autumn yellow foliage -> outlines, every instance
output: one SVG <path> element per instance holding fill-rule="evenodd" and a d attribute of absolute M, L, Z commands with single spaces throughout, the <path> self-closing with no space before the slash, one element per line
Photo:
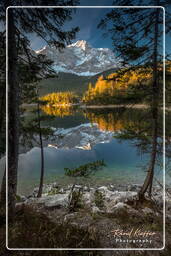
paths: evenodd
<path fill-rule="evenodd" d="M 126 93 L 128 88 L 132 85 L 141 84 L 148 84 L 152 76 L 151 71 L 150 69 L 137 68 L 136 70 L 130 70 L 124 71 L 122 70 L 116 73 L 113 73 L 109 75 L 105 78 L 102 76 L 100 76 L 94 86 L 90 83 L 86 92 L 83 97 L 83 102 L 87 103 L 88 102 L 94 100 L 94 99 L 102 96 L 107 97 L 114 97 L 119 94 L 121 95 Z"/>
<path fill-rule="evenodd" d="M 42 105 L 41 108 L 41 110 L 47 114 L 47 115 L 54 116 L 62 117 L 74 115 L 75 111 L 75 108 L 67 106 L 55 106 L 57 107 L 53 106 L 47 105 Z"/>
<path fill-rule="evenodd" d="M 52 106 L 58 105 L 60 106 L 64 106 L 73 104 L 78 103 L 78 97 L 75 93 L 68 91 L 64 92 L 56 92 L 48 94 L 39 98 L 41 99 L 39 100 L 47 102 L 47 104 L 48 104 Z"/>
<path fill-rule="evenodd" d="M 87 118 L 92 122 L 90 123 L 97 123 L 99 129 L 105 131 L 118 131 L 123 129 L 124 125 L 123 120 L 119 119 L 117 121 L 114 117 L 113 113 L 108 113 L 105 115 L 96 115 L 96 113 L 93 113 L 89 112 L 91 113 L 86 113 L 85 116 Z"/>

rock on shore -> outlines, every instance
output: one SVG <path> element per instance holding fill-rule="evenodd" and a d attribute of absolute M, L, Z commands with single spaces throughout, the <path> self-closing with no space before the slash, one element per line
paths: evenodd
<path fill-rule="evenodd" d="M 82 208 L 86 209 L 93 213 L 118 213 L 124 211 L 134 213 L 139 212 L 131 206 L 129 202 L 136 201 L 139 189 L 139 185 L 133 184 L 135 185 L 125 185 L 121 186 L 115 185 L 92 187 L 77 185 L 76 184 L 73 191 L 81 191 Z M 43 194 L 41 198 L 36 198 L 37 194 L 38 188 L 35 188 L 32 194 L 28 197 L 22 200 L 23 204 L 30 205 L 35 205 L 40 206 L 47 209 L 59 209 L 63 208 L 63 209 L 67 210 L 69 206 L 69 199 L 71 192 L 72 184 L 65 187 L 62 187 L 55 182 L 51 184 L 44 185 L 43 190 Z M 153 197 L 155 200 L 157 205 L 162 209 L 163 203 L 162 190 L 158 185 L 154 189 Z M 147 206 L 140 212 L 143 214 L 150 214 L 154 213 L 154 209 L 152 209 Z M 168 196 L 166 196 L 167 208 L 170 213 L 171 207 L 171 202 Z"/>

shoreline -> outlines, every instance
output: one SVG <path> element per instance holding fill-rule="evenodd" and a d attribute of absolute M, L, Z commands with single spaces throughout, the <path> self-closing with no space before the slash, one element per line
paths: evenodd
<path fill-rule="evenodd" d="M 108 105 L 81 105 L 80 108 L 90 109 L 94 109 L 109 108 L 124 108 L 129 109 L 127 108 L 132 109 L 146 109 L 150 108 L 150 106 L 145 104 L 134 104 L 130 105 L 120 104 L 110 104 Z M 165 107 L 165 110 L 170 111 L 171 111 L 171 106 L 169 107 Z M 160 110 L 163 110 L 163 107 L 160 107 Z"/>
<path fill-rule="evenodd" d="M 86 233 L 86 239 L 89 232 L 99 239 L 102 245 L 101 247 L 110 248 L 117 247 L 113 236 L 113 232 L 118 230 L 123 231 L 140 230 L 147 231 L 152 230 L 156 236 L 153 242 L 153 247 L 162 247 L 159 245 L 162 238 L 162 233 L 163 217 L 162 213 L 163 207 L 163 192 L 160 186 L 153 187 L 153 201 L 145 195 L 145 198 L 143 202 L 139 201 L 138 193 L 139 189 L 136 185 L 127 191 L 120 191 L 113 187 L 110 188 L 105 186 L 97 187 L 92 187 L 75 184 L 75 188 L 71 185 L 66 188 L 60 188 L 58 182 L 44 186 L 42 197 L 37 197 L 38 188 L 35 188 L 34 193 L 28 197 L 21 197 L 16 204 L 16 212 L 20 213 L 30 208 L 32 212 L 32 217 L 39 213 L 50 221 L 53 225 L 64 225 L 69 231 L 75 228 L 81 230 L 81 235 L 84 230 Z M 169 221 L 171 217 L 170 212 L 170 200 L 168 196 L 166 196 L 167 207 L 166 210 L 166 217 Z"/>
<path fill-rule="evenodd" d="M 97 191 L 97 190 L 102 192 L 103 193 L 109 193 L 107 194 L 114 193 L 129 193 L 127 194 L 132 193 L 137 195 L 141 188 L 143 183 L 142 181 L 142 184 L 138 183 L 124 183 L 126 184 L 120 183 L 115 183 L 109 182 L 108 184 L 106 183 L 93 184 L 78 182 L 76 183 L 72 182 L 64 184 L 53 181 L 55 182 L 45 183 L 43 185 L 42 198 L 47 198 L 50 196 L 69 194 L 71 191 L 74 184 L 74 189 L 77 190 L 81 189 L 82 193 L 91 193 Z M 37 193 L 39 189 L 39 187 L 37 186 L 33 188 L 32 192 L 27 195 L 22 194 L 22 193 L 18 194 L 21 198 L 25 198 L 25 200 L 24 201 L 31 198 L 37 198 Z M 153 193 L 156 194 L 162 194 L 163 188 L 157 182 L 153 187 Z M 167 190 L 171 190 L 169 185 L 168 187 L 167 185 Z"/>
<path fill-rule="evenodd" d="M 163 218 L 162 212 L 163 208 L 163 198 L 162 189 L 158 187 L 153 188 L 154 201 L 150 200 L 146 195 L 143 202 L 139 201 L 138 193 L 136 185 L 134 189 L 126 191 L 119 191 L 115 188 L 109 188 L 105 186 L 97 187 L 91 187 L 85 186 L 81 189 L 82 185 L 75 185 L 74 189 L 71 184 L 67 189 L 59 187 L 57 183 L 53 183 L 43 191 L 43 196 L 37 199 L 37 187 L 35 190 L 33 195 L 27 198 L 21 198 L 21 200 L 16 203 L 16 212 L 26 212 L 27 209 L 31 210 L 34 218 L 39 214 L 37 219 L 39 224 L 39 215 L 49 220 L 53 228 L 63 225 L 70 233 L 72 229 L 81 230 L 81 242 L 83 232 L 86 232 L 86 240 L 88 232 L 92 235 L 100 241 L 102 248 L 112 248 L 117 246 L 113 232 L 125 232 L 124 239 L 129 238 L 129 233 L 133 231 L 132 239 L 136 239 L 134 232 L 145 232 L 153 231 L 155 236 L 153 240 L 152 247 L 161 247 Z M 168 196 L 166 196 L 167 205 L 166 212 L 166 217 L 169 222 L 170 220 L 170 200 Z M 42 219 L 40 219 L 40 224 L 42 228 Z M 147 242 L 146 247 L 148 247 L 148 240 L 146 239 Z M 140 242 L 140 248 L 142 247 Z"/>
<path fill-rule="evenodd" d="M 48 107 L 63 107 L 61 108 L 70 107 L 75 107 L 77 106 L 82 109 L 94 109 L 111 108 L 118 108 L 139 109 L 147 109 L 151 106 L 144 104 L 134 104 L 130 105 L 122 104 L 117 104 L 101 105 L 86 105 L 80 104 L 76 103 L 78 104 L 67 104 L 63 105 L 59 104 L 55 104 L 53 105 L 47 104 Z M 22 105 L 23 109 L 25 107 L 33 107 L 38 105 L 35 103 L 30 104 L 24 103 Z M 170 111 L 171 111 L 171 106 L 167 107 L 165 107 L 165 110 Z M 161 110 L 163 110 L 163 107 L 160 107 Z"/>
<path fill-rule="evenodd" d="M 144 104 L 136 104 L 132 105 L 118 104 L 110 104 L 108 105 L 83 105 L 79 107 L 84 108 L 88 108 L 92 109 L 101 108 L 135 108 L 139 109 L 143 108 L 145 109 L 149 108 L 149 106 Z"/>

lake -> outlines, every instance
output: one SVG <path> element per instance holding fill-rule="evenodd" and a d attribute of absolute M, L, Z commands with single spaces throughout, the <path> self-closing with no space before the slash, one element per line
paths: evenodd
<path fill-rule="evenodd" d="M 45 175 L 44 182 L 49 183 L 55 181 L 60 184 L 72 184 L 76 179 L 67 177 L 64 172 L 64 168 L 75 168 L 81 165 L 98 160 L 104 160 L 106 166 L 97 172 L 88 179 L 78 179 L 77 183 L 87 183 L 93 185 L 120 184 L 138 184 L 142 183 L 145 177 L 148 163 L 149 161 L 150 145 L 143 149 L 138 146 L 139 142 L 136 137 L 136 133 L 144 128 L 150 131 L 151 124 L 148 110 L 138 109 L 133 109 L 125 110 L 124 108 L 98 109 L 86 109 L 78 108 L 68 109 L 52 108 L 43 106 L 42 111 L 43 115 L 52 118 L 42 121 L 41 126 L 52 127 L 57 130 L 68 131 L 68 134 L 65 132 L 61 140 L 65 140 L 65 147 L 56 148 L 54 147 L 44 147 L 45 165 Z M 29 194 L 39 184 L 40 168 L 40 147 L 33 147 L 25 153 L 19 155 L 18 194 Z M 68 135 L 68 143 L 72 138 L 72 128 L 84 124 L 90 124 L 86 130 L 76 130 L 75 133 L 79 132 L 82 136 L 89 135 L 87 143 L 92 144 L 90 149 L 86 150 L 76 147 L 66 147 Z M 162 155 L 158 159 L 159 163 L 155 170 L 157 179 L 162 180 Z M 2 177 L 4 159 L 1 159 L 1 179 Z M 28 110 L 27 120 L 31 121 L 32 115 Z M 108 133 L 110 136 L 110 140 L 103 140 L 105 133 L 108 139 Z M 91 127 L 91 124 L 96 124 L 97 128 Z M 98 139 L 96 144 L 96 135 L 98 131 Z M 162 126 L 162 117 L 161 124 Z"/>

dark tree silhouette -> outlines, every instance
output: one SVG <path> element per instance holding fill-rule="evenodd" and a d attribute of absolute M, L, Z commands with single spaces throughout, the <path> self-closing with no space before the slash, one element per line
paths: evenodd
<path fill-rule="evenodd" d="M 5 74 L 5 31 L 1 32 L 0 33 L 0 74 L 0 118 L 0 157 L 2 157 L 5 153 L 5 138 L 6 140 L 5 131 L 5 120 L 6 122 L 5 113 L 5 97 L 6 93 Z M 2 182 L 0 200 L 2 205 L 6 204 L 5 203 L 6 197 L 6 171 L 4 171 L 3 179 Z"/>
<path fill-rule="evenodd" d="M 78 31 L 78 28 L 74 28 L 69 31 L 64 31 L 63 26 L 65 22 L 71 19 L 73 9 L 65 8 L 14 8 L 10 7 L 8 10 L 8 32 L 7 36 L 8 40 L 8 157 L 8 202 L 9 216 L 14 217 L 15 211 L 15 205 L 17 186 L 18 153 L 19 143 L 19 132 L 20 120 L 19 109 L 22 86 L 20 79 L 19 60 L 23 57 L 25 61 L 30 62 L 31 54 L 25 42 L 30 40 L 28 36 L 30 33 L 34 33 L 43 39 L 49 44 L 53 44 L 58 48 L 64 48 L 66 44 L 69 44 L 74 37 L 76 32 Z M 32 6 L 36 5 L 41 6 L 45 5 L 58 6 L 69 6 L 74 5 L 78 2 L 74 0 L 66 0 L 46 1 L 30 1 L 24 0 L 22 4 L 26 6 Z M 4 14 L 8 6 L 20 6 L 21 2 L 8 0 L 1 3 L 0 14 L 0 21 L 5 23 L 5 18 Z M 20 55 L 19 48 L 22 48 L 24 52 L 24 57 Z"/>
<path fill-rule="evenodd" d="M 37 105 L 37 109 L 38 119 L 38 123 L 39 137 L 40 141 L 41 157 L 41 170 L 40 181 L 38 193 L 37 197 L 41 197 L 43 188 L 44 172 L 44 153 L 43 144 L 42 133 L 41 128 L 40 113 L 40 104 L 38 100 Z"/>
<path fill-rule="evenodd" d="M 148 189 L 149 195 L 151 195 L 156 158 L 158 142 L 158 128 L 159 124 L 158 122 L 159 116 L 158 112 L 161 104 L 159 104 L 159 99 L 162 99 L 162 72 L 163 56 L 162 52 L 163 32 L 163 14 L 164 10 L 160 7 L 165 1 L 156 0 L 152 1 L 148 0 L 145 5 L 159 6 L 154 8 L 120 8 L 112 9 L 99 24 L 98 27 L 107 30 L 106 34 L 111 36 L 114 48 L 122 60 L 122 64 L 126 66 L 126 67 L 123 71 L 134 69 L 142 65 L 145 67 L 149 67 L 151 71 L 152 81 L 148 91 L 148 99 L 151 111 L 151 122 L 152 126 L 151 131 L 151 146 L 150 160 L 147 175 L 140 191 L 139 192 L 139 197 L 144 199 L 144 195 Z M 115 0 L 112 5 L 132 6 L 136 5 L 137 6 L 143 4 L 133 0 L 127 0 L 119 1 Z M 166 31 L 169 32 L 170 28 L 168 23 Z"/>

